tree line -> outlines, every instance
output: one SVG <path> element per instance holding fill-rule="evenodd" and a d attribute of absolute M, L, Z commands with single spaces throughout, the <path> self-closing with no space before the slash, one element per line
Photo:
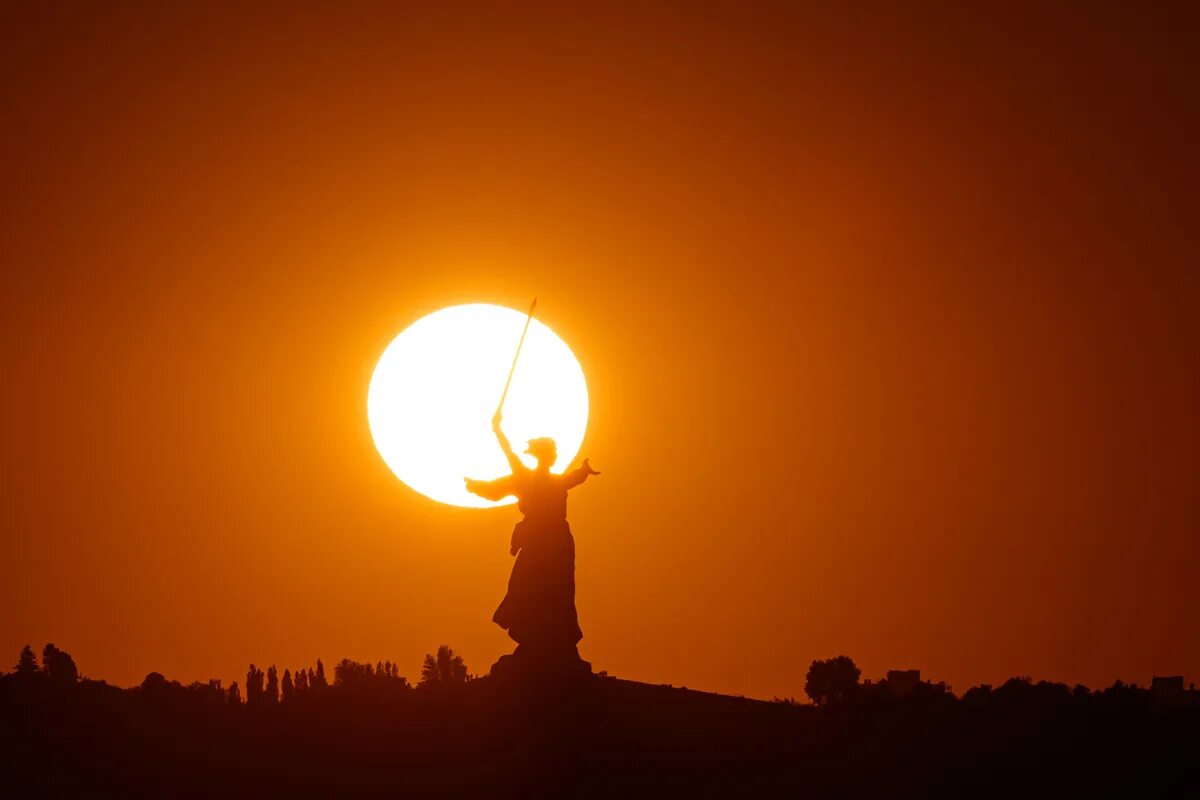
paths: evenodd
<path fill-rule="evenodd" d="M 420 672 L 420 677 L 415 687 L 400 673 L 398 665 L 390 660 L 363 664 L 345 657 L 335 665 L 331 684 L 322 661 L 319 657 L 314 666 L 294 669 L 285 668 L 281 676 L 274 664 L 264 671 L 251 662 L 246 675 L 244 696 L 237 680 L 225 688 L 220 678 L 185 686 L 156 672 L 149 673 L 139 687 L 143 692 L 152 693 L 175 689 L 184 689 L 207 702 L 233 705 L 264 706 L 291 702 L 305 695 L 331 689 L 401 691 L 454 687 L 462 685 L 473 679 L 462 658 L 446 645 L 441 645 L 435 653 L 426 654 Z M 55 685 L 72 685 L 82 680 L 74 658 L 50 642 L 43 649 L 40 665 L 33 647 L 25 644 L 10 675 L 16 681 L 42 681 Z"/>
<path fill-rule="evenodd" d="M 1050 707 L 1092 701 L 1132 704 L 1156 702 L 1177 706 L 1200 707 L 1200 694 L 1193 688 L 1182 690 L 1182 679 L 1176 679 L 1177 685 L 1153 697 L 1152 690 L 1117 679 L 1109 688 L 1093 690 L 1081 684 L 1071 685 L 1043 680 L 1035 682 L 1028 676 L 1014 676 L 996 688 L 986 683 L 969 689 L 958 699 L 949 686 L 942 682 L 913 680 L 905 685 L 902 693 L 894 684 L 892 675 L 879 681 L 861 681 L 861 671 L 852 659 L 843 654 L 833 658 L 813 660 L 806 675 L 804 691 L 815 706 L 827 708 L 861 707 L 884 704 L 903 698 L 916 703 L 950 703 L 1040 706 Z M 787 698 L 781 702 L 795 702 Z"/>
<path fill-rule="evenodd" d="M 182 690 L 206 704 L 246 705 L 255 707 L 285 704 L 334 688 L 350 692 L 378 694 L 457 687 L 474 680 L 461 656 L 444 644 L 424 657 L 416 687 L 400 674 L 398 665 L 390 660 L 364 663 L 344 658 L 335 665 L 331 682 L 321 658 L 313 666 L 279 671 L 274 664 L 264 670 L 250 663 L 246 676 L 244 697 L 238 681 L 225 687 L 220 679 L 183 685 L 156 672 L 149 673 L 137 689 L 149 695 Z M 959 699 L 945 682 L 910 680 L 900 692 L 891 675 L 879 681 L 861 680 L 861 669 L 846 655 L 814 660 L 806 673 L 804 690 L 813 705 L 822 708 L 858 707 L 885 704 L 901 698 L 917 703 L 986 703 L 1059 705 L 1093 699 L 1133 703 L 1149 701 L 1151 690 L 1118 680 L 1108 688 L 1094 691 L 1085 686 L 1033 680 L 1027 676 L 1012 677 L 996 688 L 986 684 L 970 688 Z M 36 680 L 50 686 L 71 686 L 83 679 L 72 656 L 50 642 L 42 650 L 40 664 L 34 649 L 28 644 L 21 651 L 12 672 L 0 679 Z M 1177 705 L 1200 706 L 1200 694 L 1191 688 L 1168 700 Z M 795 699 L 776 699 L 794 705 Z"/>
<path fill-rule="evenodd" d="M 24 647 L 14 670 L 0 676 L 0 772 L 9 795 L 24 796 L 340 796 L 359 788 L 400 796 L 528 796 L 530 787 L 547 787 L 546 796 L 594 795 L 596 787 L 610 788 L 612 796 L 643 796 L 648 786 L 668 787 L 663 796 L 741 796 L 749 785 L 761 796 L 823 795 L 832 788 L 840 796 L 1018 796 L 1024 792 L 1088 796 L 1193 796 L 1200 783 L 1197 694 L 1176 675 L 1142 688 L 1118 682 L 1100 691 L 1016 677 L 995 688 L 977 685 L 958 698 L 946 684 L 922 680 L 914 671 L 893 671 L 880 681 L 865 680 L 854 660 L 843 656 L 815 661 L 801 678 L 811 705 L 788 700 L 770 703 L 606 677 L 568 686 L 472 679 L 461 658 L 447 646 L 425 656 L 415 687 L 388 660 L 364 664 L 345 658 L 334 666 L 251 666 L 237 688 L 216 680 L 183 685 L 155 672 L 130 689 L 83 677 L 69 653 L 49 644 L 40 653 Z"/>

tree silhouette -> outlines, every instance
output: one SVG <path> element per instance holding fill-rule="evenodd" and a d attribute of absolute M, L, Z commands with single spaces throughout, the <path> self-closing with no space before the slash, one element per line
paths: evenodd
<path fill-rule="evenodd" d="M 266 702 L 272 704 L 278 703 L 279 699 L 279 694 L 278 677 L 275 665 L 273 665 L 268 668 L 266 679 L 266 690 L 264 696 Z"/>
<path fill-rule="evenodd" d="M 39 673 L 39 669 L 35 654 L 31 646 L 27 644 L 21 651 L 18 662 L 15 666 L 15 672 L 19 675 L 31 675 Z"/>
<path fill-rule="evenodd" d="M 160 694 L 168 688 L 171 682 L 166 679 L 160 672 L 152 671 L 146 675 L 140 687 L 142 691 L 148 694 Z"/>
<path fill-rule="evenodd" d="M 205 705 L 212 707 L 217 707 L 223 705 L 227 702 L 227 695 L 220 679 L 211 679 L 206 682 L 195 681 L 186 688 L 187 693 L 197 699 Z"/>
<path fill-rule="evenodd" d="M 281 688 L 282 692 L 282 700 L 285 702 L 291 699 L 294 693 L 294 683 L 290 671 L 285 669 L 282 680 Z"/>
<path fill-rule="evenodd" d="M 334 686 L 338 687 L 363 683 L 374 676 L 374 670 L 370 664 L 363 664 L 347 659 L 343 659 L 334 667 Z"/>
<path fill-rule="evenodd" d="M 391 662 L 378 662 L 376 666 L 357 662 L 350 659 L 343 659 L 335 667 L 334 672 L 335 680 L 333 685 L 337 688 L 383 690 L 406 690 L 412 688 L 407 680 L 399 675 L 397 670 L 391 666 Z"/>
<path fill-rule="evenodd" d="M 248 705 L 256 705 L 262 701 L 264 693 L 264 673 L 253 664 L 251 664 L 248 671 L 246 681 L 246 701 Z"/>
<path fill-rule="evenodd" d="M 426 654 L 421 672 L 420 687 L 460 685 L 465 683 L 468 678 L 468 672 L 461 656 L 456 655 L 447 645 L 440 645 L 436 655 Z"/>
<path fill-rule="evenodd" d="M 234 705 L 240 705 L 242 701 L 238 683 L 234 681 L 227 690 L 226 697 L 228 703 Z"/>
<path fill-rule="evenodd" d="M 59 649 L 53 643 L 49 643 L 43 648 L 42 661 L 42 668 L 44 673 L 57 683 L 67 685 L 76 683 L 78 679 L 78 671 L 75 663 L 69 654 Z"/>
<path fill-rule="evenodd" d="M 315 676 L 311 676 L 310 684 L 313 688 L 320 689 L 324 689 L 328 687 L 328 683 L 324 667 L 322 661 L 318 658 L 317 660 Z"/>
<path fill-rule="evenodd" d="M 839 704 L 848 699 L 859 687 L 860 671 L 851 658 L 844 656 L 838 656 L 832 659 L 812 661 L 806 677 L 805 692 L 815 704 L 822 706 Z"/>

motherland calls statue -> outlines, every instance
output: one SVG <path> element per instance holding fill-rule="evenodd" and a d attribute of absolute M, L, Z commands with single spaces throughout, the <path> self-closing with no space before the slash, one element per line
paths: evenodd
<path fill-rule="evenodd" d="M 567 492 L 596 473 L 585 458 L 580 467 L 561 475 L 550 472 L 558 457 L 555 440 L 545 437 L 528 440 L 526 452 L 536 460 L 536 467 L 529 469 L 515 453 L 502 428 L 502 412 L 520 353 L 537 305 L 534 298 L 500 400 L 492 419 L 492 429 L 511 470 L 509 475 L 489 481 L 466 478 L 466 490 L 492 501 L 515 495 L 524 518 L 513 529 L 510 552 L 516 559 L 505 596 L 492 618 L 518 645 L 513 654 L 503 657 L 491 668 L 493 677 L 528 677 L 545 678 L 591 674 L 591 665 L 581 659 L 576 646 L 582 637 L 575 606 L 574 541 L 566 516 Z"/>
<path fill-rule="evenodd" d="M 513 655 L 504 657 L 493 667 L 492 675 L 527 671 L 542 674 L 590 674 L 590 665 L 581 659 L 576 646 L 582 637 L 574 600 L 574 541 L 566 516 L 567 491 L 583 483 L 589 476 L 598 474 L 585 459 L 579 467 L 559 476 L 550 471 L 558 455 L 553 438 L 532 438 L 525 452 L 536 458 L 537 466 L 531 470 L 519 459 L 501 428 L 502 410 L 498 409 L 492 420 L 493 430 L 512 470 L 510 475 L 491 481 L 465 479 L 468 491 L 493 501 L 515 495 L 524 518 L 513 529 L 510 553 L 516 557 L 507 593 L 492 618 L 518 645 Z"/>

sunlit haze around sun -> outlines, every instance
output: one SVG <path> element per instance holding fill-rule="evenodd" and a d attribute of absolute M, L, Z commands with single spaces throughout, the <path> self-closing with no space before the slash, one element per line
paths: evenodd
<path fill-rule="evenodd" d="M 510 471 L 490 426 L 501 395 L 527 316 L 522 312 L 488 303 L 448 307 L 421 318 L 398 335 L 382 354 L 372 376 L 367 401 L 370 430 L 382 459 L 403 483 L 431 499 L 458 506 L 486 507 L 513 503 L 512 496 L 495 503 L 466 492 L 463 477 L 493 479 Z M 588 416 L 587 385 L 580 365 L 567 344 L 535 317 L 529 327 L 504 405 L 503 428 L 519 453 L 529 438 L 547 436 L 556 439 L 559 457 L 553 471 L 561 472 L 571 463 L 583 442 Z M 535 463 L 529 456 L 521 456 L 530 467 Z"/>

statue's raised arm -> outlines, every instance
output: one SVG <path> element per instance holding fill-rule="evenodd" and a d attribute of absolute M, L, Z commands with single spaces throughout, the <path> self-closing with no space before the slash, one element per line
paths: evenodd
<path fill-rule="evenodd" d="M 481 480 L 469 478 L 465 478 L 466 487 L 469 492 L 493 501 L 498 501 L 515 493 L 514 479 L 517 474 L 527 469 L 513 450 L 511 444 L 501 428 L 501 411 L 498 409 L 492 420 L 493 431 L 511 469 L 510 474 L 494 480 Z"/>
<path fill-rule="evenodd" d="M 501 408 L 498 408 L 492 419 L 492 429 L 511 469 L 514 474 L 525 469 L 524 465 L 514 451 L 507 437 L 504 433 L 501 426 L 502 416 Z"/>

